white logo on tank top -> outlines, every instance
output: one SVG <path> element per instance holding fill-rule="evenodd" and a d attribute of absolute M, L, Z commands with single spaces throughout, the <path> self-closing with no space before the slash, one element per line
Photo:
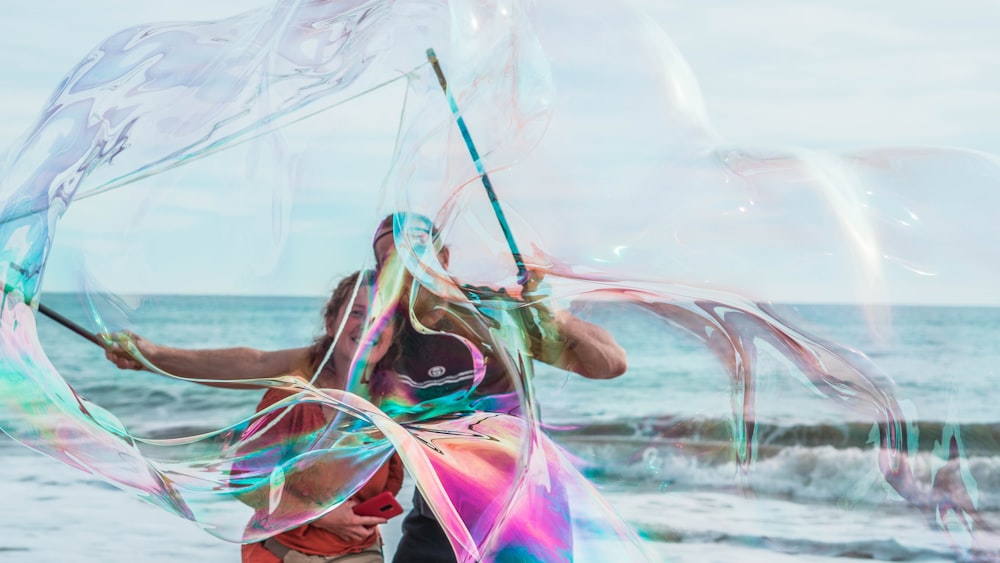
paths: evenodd
<path fill-rule="evenodd" d="M 440 377 L 445 374 L 446 370 L 445 366 L 435 366 L 428 370 L 428 376 L 434 378 Z"/>

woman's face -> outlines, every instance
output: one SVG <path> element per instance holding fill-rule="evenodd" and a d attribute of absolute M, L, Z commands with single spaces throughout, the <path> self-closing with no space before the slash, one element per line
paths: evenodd
<path fill-rule="evenodd" d="M 359 346 L 364 335 L 370 295 L 370 288 L 366 285 L 361 285 L 353 302 L 343 305 L 335 318 L 326 328 L 328 335 L 334 336 L 343 321 L 343 330 L 334 345 L 333 357 L 334 369 L 338 374 L 347 375 L 347 371 L 359 350 Z M 368 359 L 369 364 L 373 364 L 382 358 L 388 348 L 392 334 L 380 334 Z"/>
<path fill-rule="evenodd" d="M 369 294 L 369 290 L 365 285 L 358 289 L 357 294 L 353 302 L 349 302 L 342 305 L 333 321 L 327 323 L 326 329 L 329 336 L 336 335 L 338 329 L 343 322 L 343 329 L 334 346 L 333 356 L 334 366 L 338 373 L 346 373 L 358 348 L 363 331 Z"/>

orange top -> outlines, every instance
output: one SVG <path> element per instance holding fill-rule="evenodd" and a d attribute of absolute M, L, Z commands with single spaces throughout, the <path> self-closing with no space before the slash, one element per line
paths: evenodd
<path fill-rule="evenodd" d="M 277 541 L 292 549 L 306 554 L 328 556 L 357 553 L 374 544 L 380 538 L 377 529 L 368 538 L 358 543 L 349 542 L 327 530 L 306 524 L 274 536 Z M 329 423 L 323 412 L 323 407 L 315 403 L 296 404 L 289 410 L 274 410 L 274 416 L 265 416 L 249 428 L 248 435 L 256 428 L 266 427 L 264 439 L 273 436 L 275 443 L 287 437 L 304 436 L 323 428 Z M 398 494 L 403 481 L 403 464 L 398 455 L 394 454 L 353 497 L 360 502 L 386 491 Z M 281 389 L 269 389 L 256 407 L 258 412 L 288 396 L 289 392 Z M 260 553 L 261 557 L 246 557 L 258 551 L 244 549 L 244 563 L 263 563 L 277 559 L 265 557 L 271 552 Z M 283 414 L 278 420 L 273 420 Z"/>

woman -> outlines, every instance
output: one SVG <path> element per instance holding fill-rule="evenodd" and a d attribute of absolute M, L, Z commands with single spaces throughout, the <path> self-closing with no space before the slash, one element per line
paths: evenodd
<path fill-rule="evenodd" d="M 324 334 L 309 347 L 275 351 L 235 348 L 215 350 L 187 350 L 160 346 L 135 335 L 129 335 L 138 350 L 154 367 L 176 376 L 215 386 L 250 388 L 255 386 L 238 383 L 241 379 L 262 378 L 291 374 L 310 381 L 315 373 L 315 387 L 343 389 L 363 333 L 370 291 L 368 275 L 358 284 L 359 273 L 353 273 L 337 285 L 324 309 Z M 306 524 L 281 533 L 265 541 L 243 545 L 242 557 L 243 563 L 270 563 L 304 561 L 379 563 L 383 561 L 378 525 L 387 522 L 383 518 L 357 515 L 352 511 L 355 505 L 385 491 L 397 494 L 402 483 L 403 467 L 398 455 L 393 455 L 356 494 L 332 510 Z M 311 402 L 273 411 L 255 421 L 244 433 L 244 441 L 255 450 L 268 452 L 265 456 L 237 463 L 233 470 L 234 479 L 248 472 L 258 472 L 294 454 L 296 438 L 321 432 L 336 411 Z M 344 474 L 320 462 L 285 482 L 284 504 L 292 505 L 296 496 L 303 497 L 302 491 L 314 490 L 335 480 L 345 482 Z M 117 345 L 107 351 L 107 358 L 122 369 L 143 369 L 143 365 Z M 296 391 L 273 388 L 267 391 L 258 406 L 257 411 L 267 409 Z M 373 364 L 384 356 L 392 340 L 383 336 L 373 347 L 367 359 Z M 267 507 L 272 522 L 276 514 L 291 519 L 298 507 Z M 246 499 L 251 506 L 267 506 L 266 499 Z M 330 358 L 316 375 L 331 344 L 333 348 Z M 334 337 L 341 326 L 340 336 L 334 343 Z M 356 286 L 357 296 L 350 300 Z M 268 519 L 255 517 L 255 522 Z"/>

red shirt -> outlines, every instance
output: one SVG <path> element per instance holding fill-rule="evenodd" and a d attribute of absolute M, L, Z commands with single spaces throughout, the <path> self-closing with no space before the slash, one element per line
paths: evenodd
<path fill-rule="evenodd" d="M 246 436 L 254 436 L 254 446 L 259 448 L 273 444 L 279 445 L 290 437 L 307 436 L 325 428 L 329 421 L 321 405 L 314 403 L 300 403 L 289 409 L 280 409 L 256 421 L 246 432 Z M 379 537 L 377 528 L 370 537 L 359 543 L 348 542 L 329 531 L 309 524 L 305 524 L 274 536 L 283 545 L 306 554 L 329 556 L 360 552 L 375 543 Z M 352 498 L 363 501 L 387 490 L 398 495 L 403 479 L 403 465 L 398 455 L 394 454 Z M 257 543 L 243 546 L 243 563 L 270 563 L 279 560 Z M 271 389 L 266 392 L 257 407 L 258 412 L 289 396 L 289 392 L 281 389 Z M 258 436 L 253 435 L 261 429 L 265 433 Z"/>

